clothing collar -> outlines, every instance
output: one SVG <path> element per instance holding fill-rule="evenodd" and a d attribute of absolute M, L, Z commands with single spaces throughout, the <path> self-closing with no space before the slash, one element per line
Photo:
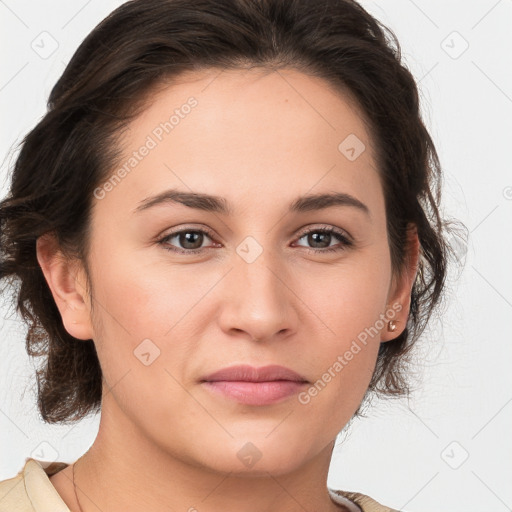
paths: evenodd
<path fill-rule="evenodd" d="M 27 495 L 35 512 L 71 512 L 49 479 L 49 476 L 69 465 L 61 462 L 48 464 L 48 463 L 31 458 L 27 458 L 23 471 L 24 483 Z"/>

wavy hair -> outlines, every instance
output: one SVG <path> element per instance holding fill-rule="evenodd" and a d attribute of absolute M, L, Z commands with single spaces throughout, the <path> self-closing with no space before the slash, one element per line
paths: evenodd
<path fill-rule="evenodd" d="M 407 328 L 394 340 L 381 344 L 377 364 L 367 392 L 390 396 L 408 394 L 410 351 L 441 299 L 447 271 L 449 246 L 446 235 L 449 224 L 440 217 L 441 168 L 436 150 L 421 117 L 418 88 L 411 73 L 403 63 L 396 35 L 352 0 L 299 0 L 131 0 L 122 5 L 101 22 L 81 44 L 50 93 L 46 115 L 23 139 L 11 173 L 9 193 L 0 204 L 0 281 L 13 285 L 15 306 L 27 324 L 26 347 L 29 355 L 44 358 L 37 372 L 38 407 L 44 421 L 51 423 L 75 421 L 101 408 L 102 373 L 92 339 L 78 342 L 67 332 L 36 257 L 36 240 L 45 233 L 53 233 L 66 256 L 79 258 L 87 269 L 91 211 L 94 189 L 106 179 L 119 154 L 119 137 L 129 121 L 141 112 L 152 91 L 185 72 L 211 68 L 226 69 L 264 68 L 270 71 L 291 68 L 321 78 L 355 100 L 370 131 L 376 149 L 378 170 L 384 192 L 389 246 L 393 271 L 398 275 L 405 270 L 407 230 L 411 222 L 416 226 L 421 248 L 418 272 L 412 291 Z"/>

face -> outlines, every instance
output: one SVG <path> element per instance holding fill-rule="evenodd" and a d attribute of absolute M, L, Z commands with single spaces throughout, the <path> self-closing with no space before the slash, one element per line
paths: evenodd
<path fill-rule="evenodd" d="M 392 280 L 383 193 L 369 135 L 355 105 L 321 80 L 288 69 L 276 72 L 211 70 L 182 76 L 179 82 L 155 94 L 146 110 L 131 123 L 123 139 L 123 157 L 95 193 L 89 263 L 94 290 L 92 315 L 85 295 L 82 308 L 59 304 L 66 328 L 75 337 L 94 340 L 108 392 L 103 399 L 102 414 L 132 428 L 143 442 L 191 464 L 225 472 L 250 470 L 241 463 L 240 453 L 262 457 L 251 471 L 279 473 L 293 470 L 325 449 L 356 411 L 371 379 L 380 343 L 397 336 L 400 331 L 386 334 L 387 319 L 405 319 L 411 283 Z M 237 394 L 244 385 L 205 384 L 202 379 L 217 370 L 241 364 L 254 366 L 283 365 L 303 377 L 308 383 L 286 384 L 254 385 L 247 394 Z M 180 197 L 177 193 L 214 196 L 206 199 L 196 196 Z M 330 199 L 314 200 L 313 196 L 330 194 Z M 103 435 L 122 436 L 123 432 L 111 431 Z M 153 200 L 168 192 L 167 200 Z"/>

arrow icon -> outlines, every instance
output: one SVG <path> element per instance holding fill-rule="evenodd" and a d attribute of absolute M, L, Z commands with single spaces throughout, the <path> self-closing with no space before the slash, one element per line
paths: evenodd
<path fill-rule="evenodd" d="M 160 355 L 160 350 L 156 344 L 152 342 L 149 338 L 146 338 L 137 346 L 133 352 L 136 357 L 146 366 L 148 366 L 157 359 Z"/>
<path fill-rule="evenodd" d="M 366 148 L 363 142 L 356 135 L 352 133 L 347 136 L 338 146 L 338 150 L 350 161 L 354 161 L 364 152 Z"/>

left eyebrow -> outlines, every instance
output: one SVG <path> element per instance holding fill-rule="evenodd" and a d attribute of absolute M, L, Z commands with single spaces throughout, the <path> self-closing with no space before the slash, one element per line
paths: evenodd
<path fill-rule="evenodd" d="M 234 211 L 226 199 L 221 197 L 202 193 L 181 191 L 174 189 L 169 189 L 157 195 L 149 197 L 141 201 L 139 205 L 132 212 L 137 213 L 148 209 L 155 206 L 171 203 L 179 203 L 191 208 L 227 215 L 232 215 Z M 296 198 L 289 206 L 289 212 L 300 213 L 321 210 L 337 206 L 352 207 L 362 212 L 371 219 L 371 214 L 369 208 L 358 199 L 348 193 L 334 192 L 332 193 L 325 193 L 305 195 Z"/>

